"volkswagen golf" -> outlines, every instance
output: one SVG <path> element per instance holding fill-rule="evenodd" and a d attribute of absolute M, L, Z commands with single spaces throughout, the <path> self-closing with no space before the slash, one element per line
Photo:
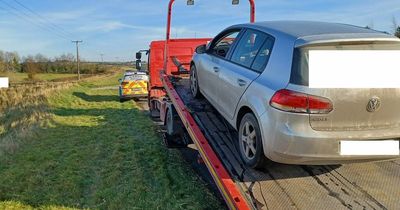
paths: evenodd
<path fill-rule="evenodd" d="M 397 55 L 400 50 L 400 39 L 386 33 L 346 24 L 302 21 L 274 21 L 251 24 L 242 24 L 229 27 L 216 36 L 210 43 L 198 47 L 192 61 L 190 78 L 193 97 L 205 97 L 215 108 L 238 132 L 238 151 L 244 162 L 251 167 L 260 167 L 271 160 L 279 163 L 317 165 L 389 160 L 399 157 L 400 123 L 400 88 L 353 87 L 351 82 L 343 87 L 339 80 L 337 86 L 321 85 L 321 81 L 330 81 L 331 76 L 338 72 L 345 72 L 341 77 L 345 80 L 351 75 L 359 75 L 362 79 L 371 60 L 380 65 L 372 74 L 371 78 L 378 77 L 383 68 L 399 68 L 399 66 L 388 66 L 377 58 L 388 58 L 388 56 L 379 56 L 383 53 L 391 53 Z M 355 67 L 332 69 L 336 65 L 344 61 L 352 62 L 357 61 L 357 56 L 330 56 L 329 52 L 350 53 L 357 55 L 364 52 L 372 52 L 359 63 L 360 67 Z M 321 57 L 311 57 L 317 54 L 327 53 L 321 68 L 316 70 L 315 76 L 326 68 L 334 70 L 316 78 L 312 76 L 312 65 L 321 66 Z M 393 77 L 394 84 L 400 84 L 399 77 Z M 399 56 L 390 56 L 394 61 L 400 60 Z M 364 82 L 353 78 L 354 84 Z"/>

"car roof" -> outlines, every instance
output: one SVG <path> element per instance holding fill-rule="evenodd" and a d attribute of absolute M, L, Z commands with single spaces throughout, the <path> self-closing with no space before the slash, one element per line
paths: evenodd
<path fill-rule="evenodd" d="M 281 35 L 286 36 L 297 42 L 296 45 L 304 45 L 316 42 L 320 42 L 338 40 L 343 40 L 347 39 L 356 40 L 364 39 L 383 40 L 400 41 L 399 39 L 389 34 L 383 32 L 347 24 L 310 21 L 266 21 L 260 22 L 246 24 L 236 25 L 239 26 L 257 29 L 277 36 Z"/>

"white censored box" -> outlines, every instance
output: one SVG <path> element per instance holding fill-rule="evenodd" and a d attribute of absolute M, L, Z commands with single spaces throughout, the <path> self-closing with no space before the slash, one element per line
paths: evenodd
<path fill-rule="evenodd" d="M 309 50 L 309 87 L 312 88 L 400 88 L 400 50 Z"/>
<path fill-rule="evenodd" d="M 9 86 L 9 78 L 7 77 L 0 77 L 0 88 L 8 88 Z"/>
<path fill-rule="evenodd" d="M 399 146 L 399 141 L 395 140 L 390 140 L 368 141 L 350 141 L 342 140 L 340 146 L 340 154 L 343 155 L 399 155 L 400 151 Z"/>

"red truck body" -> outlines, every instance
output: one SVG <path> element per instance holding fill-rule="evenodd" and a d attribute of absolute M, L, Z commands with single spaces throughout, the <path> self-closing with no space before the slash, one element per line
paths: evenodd
<path fill-rule="evenodd" d="M 177 75 L 181 74 L 177 65 L 173 61 L 173 57 L 181 63 L 183 68 L 190 69 L 190 62 L 192 58 L 194 52 L 197 46 L 205 44 L 212 39 L 208 38 L 198 38 L 196 39 L 173 39 L 169 40 L 167 47 L 165 46 L 166 42 L 165 40 L 156 41 L 152 41 L 150 45 L 149 62 L 149 70 L 150 80 L 149 89 L 150 87 L 149 96 L 149 100 L 153 100 L 165 96 L 165 91 L 163 91 L 163 84 L 160 77 L 161 71 L 168 75 Z M 166 68 L 164 69 L 165 61 L 164 56 L 168 54 L 168 59 Z M 167 48 L 168 53 L 164 53 Z"/>

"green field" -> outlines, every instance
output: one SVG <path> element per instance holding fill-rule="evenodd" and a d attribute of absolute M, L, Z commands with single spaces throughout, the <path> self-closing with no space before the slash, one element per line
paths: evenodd
<path fill-rule="evenodd" d="M 76 74 L 62 73 L 39 73 L 34 76 L 36 77 L 35 79 L 43 81 L 50 81 L 55 79 L 70 78 L 77 77 L 77 75 Z M 23 82 L 28 80 L 28 74 L 26 73 L 7 73 L 9 74 L 2 75 L 0 76 L 5 76 L 9 77 L 10 82 Z"/>
<path fill-rule="evenodd" d="M 31 135 L 17 141 L 23 143 L 16 151 L 0 156 L 0 209 L 62 209 L 66 208 L 103 209 L 219 209 L 223 207 L 219 201 L 210 191 L 184 160 L 178 150 L 164 148 L 161 142 L 161 135 L 156 132 L 156 127 L 146 114 L 133 102 L 119 103 L 116 90 L 101 88 L 117 84 L 118 75 L 111 78 L 93 79 L 51 95 L 48 100 L 51 117 L 47 123 L 33 131 Z"/>

